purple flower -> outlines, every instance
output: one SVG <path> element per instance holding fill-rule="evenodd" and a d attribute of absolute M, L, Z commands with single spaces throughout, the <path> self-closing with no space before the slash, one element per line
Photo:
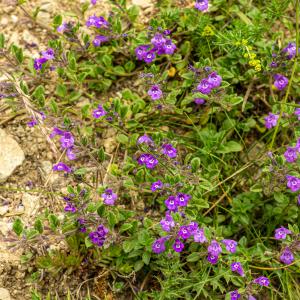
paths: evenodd
<path fill-rule="evenodd" d="M 162 153 L 166 155 L 171 158 L 175 158 L 177 156 L 177 152 L 176 148 L 175 148 L 170 144 L 163 144 L 162 147 Z"/>
<path fill-rule="evenodd" d="M 188 202 L 191 198 L 191 196 L 187 194 L 182 193 L 178 193 L 177 196 L 176 195 L 178 205 L 183 207 L 187 206 Z"/>
<path fill-rule="evenodd" d="M 101 236 L 105 237 L 109 231 L 108 230 L 105 226 L 101 224 L 101 225 L 98 226 L 97 231 Z"/>
<path fill-rule="evenodd" d="M 289 81 L 286 77 L 280 74 L 275 74 L 274 77 L 275 81 L 274 82 L 274 86 L 279 90 L 283 90 L 287 85 Z"/>
<path fill-rule="evenodd" d="M 60 136 L 64 134 L 64 131 L 56 127 L 55 126 L 52 130 L 51 134 L 49 136 L 50 138 L 54 138 L 56 135 L 60 135 Z"/>
<path fill-rule="evenodd" d="M 268 116 L 264 118 L 265 122 L 265 127 L 269 129 L 272 129 L 270 128 L 275 127 L 279 118 L 279 115 L 277 114 L 269 113 L 269 115 Z"/>
<path fill-rule="evenodd" d="M 216 256 L 218 256 L 222 251 L 222 249 L 220 245 L 216 240 L 212 240 L 207 250 L 209 254 Z"/>
<path fill-rule="evenodd" d="M 198 223 L 194 221 L 193 221 L 189 223 L 188 226 L 191 233 L 191 234 L 195 234 L 195 233 L 198 229 Z"/>
<path fill-rule="evenodd" d="M 185 240 L 186 239 L 188 239 L 191 235 L 192 234 L 190 230 L 189 226 L 183 225 L 185 226 L 180 226 L 178 233 L 178 236 Z"/>
<path fill-rule="evenodd" d="M 145 135 L 139 137 L 137 141 L 137 145 L 142 144 L 152 145 L 154 143 L 151 137 L 150 138 L 147 134 L 143 134 Z"/>
<path fill-rule="evenodd" d="M 143 58 L 145 62 L 149 64 L 150 63 L 154 60 L 156 56 L 154 52 L 148 51 L 150 52 L 147 52 L 144 56 L 144 58 Z"/>
<path fill-rule="evenodd" d="M 209 263 L 214 265 L 215 264 L 218 262 L 219 257 L 216 255 L 215 255 L 208 253 L 207 259 Z"/>
<path fill-rule="evenodd" d="M 76 155 L 73 148 L 68 148 L 66 152 L 66 154 L 69 160 L 74 160 L 76 159 Z"/>
<path fill-rule="evenodd" d="M 96 47 L 102 46 L 100 45 L 103 43 L 109 41 L 109 37 L 102 35 L 99 35 L 95 36 L 95 37 L 93 41 L 93 45 Z"/>
<path fill-rule="evenodd" d="M 100 247 L 104 244 L 106 236 L 108 232 L 108 230 L 105 226 L 101 225 L 99 225 L 96 231 L 90 232 L 89 237 L 92 243 Z"/>
<path fill-rule="evenodd" d="M 275 231 L 275 235 L 274 236 L 276 240 L 285 239 L 287 235 L 292 233 L 291 231 L 286 228 L 282 226 L 281 227 L 276 229 Z"/>
<path fill-rule="evenodd" d="M 299 206 L 300 204 L 300 193 L 297 198 L 297 202 Z"/>
<path fill-rule="evenodd" d="M 31 128 L 38 124 L 37 119 L 36 121 L 33 117 L 29 122 L 27 122 L 28 127 L 32 127 Z"/>
<path fill-rule="evenodd" d="M 73 133 L 68 132 L 64 132 L 60 139 L 61 147 L 64 148 L 70 148 L 74 146 L 74 138 L 72 134 Z"/>
<path fill-rule="evenodd" d="M 170 196 L 165 200 L 165 204 L 169 210 L 173 211 L 177 211 L 178 204 L 177 199 L 175 196 Z"/>
<path fill-rule="evenodd" d="M 270 64 L 271 69 L 272 68 L 275 68 L 279 65 L 274 61 L 273 60 Z"/>
<path fill-rule="evenodd" d="M 104 203 L 107 205 L 111 205 L 110 206 L 114 205 L 117 198 L 117 194 L 113 193 L 114 192 L 110 189 L 106 189 L 104 193 L 100 196 L 104 199 Z"/>
<path fill-rule="evenodd" d="M 138 46 L 135 50 L 135 53 L 138 60 L 144 60 L 144 59 L 147 54 L 148 48 L 149 50 L 149 45 L 140 45 L 142 46 Z"/>
<path fill-rule="evenodd" d="M 203 94 L 209 94 L 211 91 L 212 87 L 209 82 L 208 79 L 204 78 L 205 79 L 202 79 L 200 83 L 199 83 L 197 87 L 197 91 L 201 92 Z"/>
<path fill-rule="evenodd" d="M 146 161 L 145 166 L 149 169 L 153 169 L 158 163 L 158 161 L 153 155 L 149 154 L 148 155 L 148 159 Z"/>
<path fill-rule="evenodd" d="M 56 32 L 63 33 L 66 29 L 67 31 L 68 25 L 66 22 L 63 22 L 62 25 L 58 26 L 56 30 L 58 31 Z"/>
<path fill-rule="evenodd" d="M 294 260 L 294 256 L 293 254 L 288 247 L 286 247 L 281 254 L 280 259 L 280 261 L 287 265 L 292 263 Z"/>
<path fill-rule="evenodd" d="M 45 51 L 41 52 L 42 56 L 43 57 L 47 60 L 51 60 L 55 58 L 55 54 L 53 49 L 51 48 L 49 48 Z"/>
<path fill-rule="evenodd" d="M 152 183 L 151 187 L 151 191 L 153 191 L 153 192 L 157 190 L 162 188 L 163 187 L 163 183 L 159 180 L 157 181 Z"/>
<path fill-rule="evenodd" d="M 287 162 L 293 163 L 294 162 L 297 160 L 297 150 L 296 148 L 288 147 L 284 154 L 284 156 Z"/>
<path fill-rule="evenodd" d="M 34 66 L 35 70 L 41 70 L 43 65 L 43 64 L 47 62 L 47 59 L 44 57 L 40 57 L 42 58 L 36 58 L 34 61 Z"/>
<path fill-rule="evenodd" d="M 167 232 L 169 232 L 175 225 L 175 223 L 172 217 L 169 213 L 167 213 L 165 219 L 163 219 L 160 221 L 160 225 L 161 225 L 163 230 Z"/>
<path fill-rule="evenodd" d="M 98 0 L 92 0 L 90 1 L 92 5 L 96 5 L 97 1 Z"/>
<path fill-rule="evenodd" d="M 294 176 L 288 175 L 286 176 L 287 182 L 287 187 L 293 192 L 297 192 L 300 188 L 300 179 Z"/>
<path fill-rule="evenodd" d="M 251 295 L 248 295 L 248 300 L 255 300 L 257 299 L 253 296 Z"/>
<path fill-rule="evenodd" d="M 152 244 L 152 251 L 157 254 L 159 254 L 165 251 L 166 249 L 165 244 L 166 238 L 164 237 L 162 237 L 158 239 Z"/>
<path fill-rule="evenodd" d="M 93 117 L 97 119 L 101 117 L 106 115 L 107 113 L 104 109 L 102 105 L 98 105 L 98 108 L 95 110 L 93 110 Z"/>
<path fill-rule="evenodd" d="M 152 39 L 151 38 L 151 43 L 152 43 L 154 47 L 158 48 L 163 47 L 166 41 L 165 37 L 161 34 L 160 33 L 156 33 Z"/>
<path fill-rule="evenodd" d="M 194 101 L 194 103 L 198 105 L 202 105 L 205 104 L 206 100 L 205 102 L 205 99 L 201 98 L 195 98 Z"/>
<path fill-rule="evenodd" d="M 261 286 L 268 286 L 270 283 L 269 279 L 266 277 L 263 276 L 259 277 L 253 280 L 253 283 L 259 284 Z"/>
<path fill-rule="evenodd" d="M 297 140 L 296 145 L 295 147 L 299 153 L 300 151 L 300 138 L 298 139 Z"/>
<path fill-rule="evenodd" d="M 225 246 L 227 251 L 232 252 L 230 253 L 234 253 L 236 252 L 237 242 L 233 240 L 229 239 L 226 239 L 222 240 L 222 242 Z"/>
<path fill-rule="evenodd" d="M 294 113 L 297 117 L 299 121 L 300 119 L 300 108 L 296 108 Z"/>
<path fill-rule="evenodd" d="M 154 85 L 147 91 L 149 92 L 147 92 L 149 96 L 150 96 L 152 100 L 157 100 L 161 98 L 163 94 L 161 90 L 158 85 Z"/>
<path fill-rule="evenodd" d="M 204 11 L 203 12 L 207 10 L 208 10 L 208 0 L 196 0 L 195 4 L 195 8 L 200 11 Z"/>
<path fill-rule="evenodd" d="M 74 213 L 76 212 L 76 208 L 73 204 L 69 202 L 69 204 L 68 202 L 64 209 L 64 211 Z"/>
<path fill-rule="evenodd" d="M 297 43 L 291 42 L 293 43 L 289 43 L 282 51 L 282 52 L 287 54 L 287 57 L 289 60 L 296 56 L 297 51 L 296 44 Z"/>
<path fill-rule="evenodd" d="M 69 173 L 73 170 L 70 167 L 65 164 L 61 162 L 58 163 L 53 166 L 53 170 L 56 171 L 63 171 L 67 173 Z"/>
<path fill-rule="evenodd" d="M 235 291 L 231 292 L 230 293 L 230 300 L 236 300 L 240 298 L 241 296 L 236 289 Z"/>
<path fill-rule="evenodd" d="M 196 230 L 194 234 L 194 241 L 200 243 L 205 243 L 207 240 L 206 236 L 205 238 L 204 229 L 202 228 L 200 228 Z"/>
<path fill-rule="evenodd" d="M 95 16 L 90 16 L 87 21 L 86 24 L 87 27 L 91 27 L 93 26 L 97 28 L 108 28 L 109 26 L 109 22 L 105 20 L 102 16 L 98 17 L 94 15 Z"/>
<path fill-rule="evenodd" d="M 173 247 L 174 251 L 178 252 L 182 252 L 183 248 L 184 248 L 184 244 L 178 239 L 176 239 L 172 247 Z"/>
<path fill-rule="evenodd" d="M 243 277 L 245 276 L 244 271 L 240 262 L 233 262 L 231 265 L 231 271 L 236 272 L 241 276 Z"/>
<path fill-rule="evenodd" d="M 172 41 L 171 39 L 167 39 L 166 43 L 164 44 L 163 49 L 164 54 L 171 55 L 173 54 L 177 47 L 176 46 Z"/>
<path fill-rule="evenodd" d="M 218 72 L 212 72 L 207 78 L 208 82 L 211 86 L 212 88 L 216 88 L 220 86 L 222 81 L 222 77 L 221 76 L 216 73 Z"/>

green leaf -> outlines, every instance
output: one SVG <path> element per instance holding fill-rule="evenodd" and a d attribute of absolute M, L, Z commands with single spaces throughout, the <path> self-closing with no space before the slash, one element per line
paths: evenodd
<path fill-rule="evenodd" d="M 144 264 L 149 265 L 149 264 L 151 257 L 151 252 L 144 252 L 142 256 L 142 261 L 143 259 Z"/>
<path fill-rule="evenodd" d="M 136 261 L 134 265 L 134 270 L 137 272 L 143 268 L 144 264 L 144 262 L 142 261 Z"/>
<path fill-rule="evenodd" d="M 20 87 L 23 92 L 27 95 L 29 94 L 29 90 L 26 82 L 22 81 L 20 83 Z"/>
<path fill-rule="evenodd" d="M 56 88 L 56 92 L 55 90 L 56 95 L 58 95 L 60 97 L 64 98 L 67 94 L 67 88 L 66 86 L 62 84 L 58 84 Z"/>
<path fill-rule="evenodd" d="M 221 144 L 219 148 L 216 152 L 218 153 L 227 154 L 225 153 L 237 152 L 242 151 L 243 148 L 242 145 L 237 142 L 233 141 L 230 141 L 224 144 Z"/>
<path fill-rule="evenodd" d="M 121 233 L 126 231 L 132 228 L 133 226 L 133 225 L 129 223 L 125 223 L 120 227 L 119 232 Z"/>
<path fill-rule="evenodd" d="M 122 144 L 127 144 L 129 140 L 128 138 L 129 137 L 123 134 L 118 134 L 117 137 L 117 141 Z"/>
<path fill-rule="evenodd" d="M 116 225 L 118 221 L 117 217 L 115 213 L 111 211 L 110 212 L 109 210 L 108 215 L 107 217 L 109 226 L 112 228 Z"/>
<path fill-rule="evenodd" d="M 194 172 L 198 170 L 200 166 L 201 162 L 200 158 L 198 157 L 196 157 L 192 159 L 191 162 L 192 171 Z"/>
<path fill-rule="evenodd" d="M 50 214 L 48 217 L 48 219 L 50 226 L 53 231 L 57 231 L 56 230 L 60 223 L 58 218 L 53 214 Z"/>
<path fill-rule="evenodd" d="M 14 55 L 17 61 L 21 64 L 23 62 L 24 58 L 23 52 L 22 48 L 20 48 L 14 45 L 12 45 L 12 52 Z"/>
<path fill-rule="evenodd" d="M 39 85 L 34 91 L 32 95 L 32 96 L 38 100 L 40 105 L 43 106 L 45 105 L 45 94 L 44 96 L 45 91 L 44 87 L 41 85 Z"/>
<path fill-rule="evenodd" d="M 22 233 L 24 228 L 22 223 L 21 218 L 20 220 L 19 218 L 15 220 L 13 224 L 13 230 L 19 237 Z"/>
<path fill-rule="evenodd" d="M 89 248 L 93 246 L 93 244 L 90 239 L 89 236 L 86 236 L 85 240 L 85 244 L 87 248 Z"/>
<path fill-rule="evenodd" d="M 40 233 L 44 232 L 43 231 L 43 225 L 41 220 L 39 219 L 37 219 L 34 224 L 34 228 Z"/>
<path fill-rule="evenodd" d="M 87 169 L 85 168 L 81 168 L 77 169 L 74 173 L 76 175 L 85 175 L 87 173 Z"/>
<path fill-rule="evenodd" d="M 136 243 L 135 241 L 127 240 L 126 242 L 125 240 L 122 246 L 125 253 L 127 253 L 131 252 L 134 248 Z"/>
<path fill-rule="evenodd" d="M 190 262 L 195 262 L 199 260 L 201 256 L 200 255 L 198 252 L 195 252 L 191 253 L 191 254 L 187 256 L 187 261 Z"/>
<path fill-rule="evenodd" d="M 4 48 L 5 40 L 4 34 L 1 33 L 0 36 L 0 49 Z"/>

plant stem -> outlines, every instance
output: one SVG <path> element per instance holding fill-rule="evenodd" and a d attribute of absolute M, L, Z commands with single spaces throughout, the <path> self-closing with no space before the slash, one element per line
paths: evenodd
<path fill-rule="evenodd" d="M 280 125 L 280 121 L 282 118 L 284 110 L 288 97 L 290 93 L 292 83 L 295 73 L 297 66 L 298 56 L 299 36 L 299 0 L 296 0 L 296 55 L 294 59 L 294 62 L 291 75 L 288 86 L 285 96 L 280 105 L 280 111 L 279 118 L 278 120 L 273 134 L 271 143 L 269 148 L 272 150 Z"/>

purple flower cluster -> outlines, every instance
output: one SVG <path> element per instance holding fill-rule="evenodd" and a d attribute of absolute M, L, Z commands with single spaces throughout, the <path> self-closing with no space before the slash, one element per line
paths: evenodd
<path fill-rule="evenodd" d="M 280 261 L 285 264 L 291 264 L 294 260 L 294 256 L 291 250 L 287 247 L 282 251 L 280 258 Z"/>
<path fill-rule="evenodd" d="M 157 181 L 152 183 L 151 187 L 151 191 L 153 191 L 153 192 L 157 190 L 162 189 L 163 185 L 163 183 L 159 180 Z"/>
<path fill-rule="evenodd" d="M 178 193 L 177 196 L 170 196 L 165 200 L 165 204 L 167 208 L 171 211 L 175 211 L 174 212 L 178 210 L 178 207 L 183 207 L 187 206 L 188 202 L 191 198 L 191 196 L 187 194 L 182 193 Z"/>
<path fill-rule="evenodd" d="M 156 100 L 160 100 L 158 99 L 162 98 L 163 94 L 162 90 L 160 89 L 158 85 L 155 85 L 151 86 L 147 93 L 148 93 L 148 94 L 151 98 L 151 99 L 155 101 Z"/>
<path fill-rule="evenodd" d="M 207 78 L 203 78 L 197 86 L 196 90 L 199 92 L 201 92 L 203 94 L 211 94 L 209 93 L 213 90 L 211 89 L 217 88 L 221 85 L 222 79 L 223 78 L 219 75 L 215 71 L 211 73 L 210 73 Z"/>
<path fill-rule="evenodd" d="M 27 122 L 28 127 L 33 127 L 37 125 L 38 124 L 38 120 L 36 118 L 32 118 L 29 122 Z M 42 122 L 43 121 L 46 119 L 46 116 L 44 112 L 39 112 Z"/>
<path fill-rule="evenodd" d="M 244 271 L 240 262 L 233 262 L 231 265 L 231 271 L 238 273 L 239 275 L 243 277 L 245 276 Z"/>
<path fill-rule="evenodd" d="M 100 247 L 103 246 L 104 243 L 108 232 L 108 229 L 103 225 L 98 226 L 98 227 L 96 231 L 93 231 L 89 233 L 89 237 L 92 243 Z"/>
<path fill-rule="evenodd" d="M 101 196 L 104 200 L 103 202 L 107 205 L 112 206 L 114 205 L 117 198 L 117 194 L 113 193 L 114 192 L 110 189 L 106 189 L 104 193 L 103 192 Z"/>
<path fill-rule="evenodd" d="M 135 50 L 135 53 L 138 60 L 141 60 L 147 63 L 151 63 L 156 57 L 156 55 L 172 55 L 176 49 L 176 46 L 168 36 L 171 33 L 167 30 L 166 30 L 162 33 L 155 33 L 151 40 L 151 44 L 143 45 L 138 46 Z"/>
<path fill-rule="evenodd" d="M 280 74 L 275 74 L 274 76 L 275 82 L 274 80 L 274 85 L 278 90 L 282 90 L 288 85 L 289 79 L 284 76 Z"/>
<path fill-rule="evenodd" d="M 236 289 L 235 291 L 231 292 L 230 293 L 230 300 L 236 300 L 240 298 L 241 296 Z"/>
<path fill-rule="evenodd" d="M 66 154 L 69 160 L 73 160 L 76 159 L 76 154 L 74 151 L 74 143 L 75 141 L 73 136 L 71 132 L 65 131 L 62 130 L 56 127 L 54 127 L 50 135 L 50 138 L 53 138 L 58 135 L 61 136 L 60 140 L 60 144 L 63 149 L 66 150 Z M 56 171 L 63 171 L 67 173 L 69 173 L 72 171 L 71 168 L 62 162 L 59 162 L 59 163 L 53 166 L 53 170 Z"/>
<path fill-rule="evenodd" d="M 261 286 L 269 286 L 270 282 L 268 278 L 263 276 L 259 277 L 253 280 L 253 283 L 257 284 Z"/>
<path fill-rule="evenodd" d="M 158 164 L 158 160 L 151 154 L 145 153 L 143 155 L 142 153 L 138 159 L 138 164 L 147 166 L 146 167 L 146 168 L 151 169 L 156 168 L 154 167 Z"/>
<path fill-rule="evenodd" d="M 289 59 L 290 60 L 296 56 L 297 52 L 296 43 L 292 42 L 291 43 L 287 43 L 289 44 L 281 51 L 286 55 L 287 59 Z M 298 51 L 299 53 L 299 48 Z"/>
<path fill-rule="evenodd" d="M 92 112 L 93 117 L 97 119 L 101 117 L 106 115 L 108 113 L 105 110 L 102 105 L 98 105 L 97 109 L 93 110 L 93 114 Z"/>
<path fill-rule="evenodd" d="M 294 176 L 288 175 L 286 176 L 287 182 L 287 187 L 293 192 L 297 192 L 300 188 L 300 178 Z"/>
<path fill-rule="evenodd" d="M 144 144 L 151 145 L 155 144 L 154 143 L 151 137 L 150 138 L 147 134 L 143 134 L 145 135 L 139 137 L 137 141 L 137 145 Z"/>
<path fill-rule="evenodd" d="M 107 29 L 110 25 L 108 21 L 103 17 L 102 16 L 98 17 L 95 15 L 91 16 L 90 16 L 86 22 L 86 26 L 89 27 L 95 27 L 99 29 Z"/>
<path fill-rule="evenodd" d="M 195 8 L 200 11 L 204 12 L 208 10 L 208 6 L 209 6 L 208 0 L 196 0 L 195 4 Z"/>
<path fill-rule="evenodd" d="M 170 144 L 163 144 L 162 147 L 162 153 L 166 155 L 170 158 L 175 158 L 177 156 L 177 152 L 176 148 L 175 148 Z"/>
<path fill-rule="evenodd" d="M 292 233 L 291 231 L 286 228 L 282 226 L 281 227 L 276 229 L 275 231 L 275 235 L 274 236 L 276 240 L 285 239 L 287 235 Z"/>
<path fill-rule="evenodd" d="M 40 58 L 36 58 L 34 61 L 34 68 L 37 70 L 41 70 L 43 65 L 49 60 L 53 60 L 55 58 L 55 54 L 53 49 L 51 48 L 49 48 L 45 51 L 41 52 L 41 56 L 42 55 Z"/>
<path fill-rule="evenodd" d="M 296 161 L 297 159 L 297 154 L 299 150 L 295 147 L 296 148 L 290 147 L 288 147 L 284 154 L 284 156 L 287 162 L 292 163 Z"/>
<path fill-rule="evenodd" d="M 279 115 L 277 114 L 269 113 L 269 115 L 264 118 L 265 122 L 265 127 L 269 129 L 271 129 L 271 128 L 276 126 L 277 124 L 278 118 L 279 120 Z"/>

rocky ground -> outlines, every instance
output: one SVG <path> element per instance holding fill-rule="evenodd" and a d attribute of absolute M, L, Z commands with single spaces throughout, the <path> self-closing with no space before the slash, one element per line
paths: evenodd
<path fill-rule="evenodd" d="M 42 292 L 44 298 L 49 290 L 54 291 L 63 299 L 69 289 L 74 292 L 74 299 L 80 299 L 78 291 L 84 287 L 80 285 L 86 278 L 74 275 L 71 280 L 64 275 L 58 278 L 50 278 L 46 276 L 38 284 L 33 284 L 30 279 L 33 271 L 30 267 L 21 263 L 20 256 L 22 249 L 18 248 L 9 248 L 12 235 L 11 230 L 14 219 L 19 216 L 25 224 L 31 224 L 35 217 L 46 208 L 57 211 L 61 211 L 63 204 L 62 200 L 51 191 L 64 192 L 70 179 L 52 173 L 52 165 L 56 161 L 55 157 L 42 133 L 35 128 L 29 128 L 26 124 L 29 119 L 24 109 L 15 109 L 11 104 L 0 98 L 0 300 L 19 299 L 31 299 L 31 291 L 36 288 Z M 0 1 L 0 20 L 1 32 L 5 34 L 6 41 L 9 45 L 13 43 L 25 47 L 25 56 L 37 56 L 39 52 L 47 47 L 47 41 L 52 18 L 57 12 L 68 18 L 71 14 L 80 15 L 80 5 L 87 1 L 79 0 L 38 0 L 28 1 L 24 10 L 16 7 L 15 0 Z M 132 2 L 142 7 L 141 23 L 145 21 L 153 11 L 153 5 L 150 1 L 134 0 Z M 115 149 L 114 132 L 106 132 L 104 144 L 105 148 L 110 154 Z M 102 14 L 109 11 L 109 5 L 100 0 L 98 5 L 89 8 L 91 14 Z M 100 281 L 96 282 L 98 297 L 106 286 L 103 276 Z M 28 15 L 38 7 L 40 11 L 37 17 L 37 22 L 33 22 Z M 5 79 L 1 76 L 0 83 Z"/>

